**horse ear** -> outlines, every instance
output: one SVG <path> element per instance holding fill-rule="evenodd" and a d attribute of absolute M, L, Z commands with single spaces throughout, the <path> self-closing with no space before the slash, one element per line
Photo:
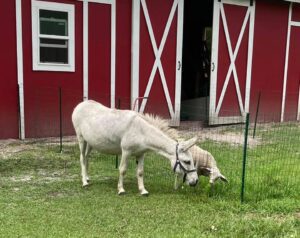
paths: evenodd
<path fill-rule="evenodd" d="M 194 137 L 188 140 L 181 143 L 181 145 L 182 147 L 181 146 L 182 151 L 185 151 L 192 147 L 194 145 L 195 145 L 198 139 L 197 136 Z"/>
<path fill-rule="evenodd" d="M 222 181 L 228 183 L 228 181 L 226 177 L 221 174 L 219 177 Z"/>
<path fill-rule="evenodd" d="M 206 167 L 202 168 L 202 170 L 209 174 L 213 173 L 211 172 L 213 171 L 209 168 Z"/>

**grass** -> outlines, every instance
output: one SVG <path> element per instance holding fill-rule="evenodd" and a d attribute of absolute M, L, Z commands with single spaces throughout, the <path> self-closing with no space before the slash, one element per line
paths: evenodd
<path fill-rule="evenodd" d="M 300 169 L 299 159 L 300 129 L 298 125 L 289 127 L 285 126 L 267 129 L 258 128 L 257 135 L 262 140 L 261 144 L 248 150 L 246 186 L 246 203 L 240 204 L 240 196 L 242 156 L 242 146 L 223 142 L 207 141 L 200 145 L 209 150 L 216 157 L 220 169 L 230 181 L 228 185 L 218 182 L 212 190 L 208 184 L 208 179 L 201 177 L 201 184 L 195 188 L 186 187 L 173 191 L 173 175 L 169 163 L 153 154 L 148 154 L 145 163 L 145 185 L 150 193 L 150 197 L 141 197 L 138 193 L 135 176 L 135 161 L 131 161 L 125 182 L 126 196 L 117 196 L 117 187 L 118 171 L 115 167 L 115 157 L 102 155 L 96 152 L 92 153 L 90 172 L 92 185 L 84 190 L 81 185 L 77 146 L 64 146 L 63 154 L 57 153 L 59 147 L 51 144 L 26 142 L 28 146 L 22 151 L 11 153 L 0 159 L 0 237 L 300 237 L 300 183 L 299 179 Z M 19 147 L 19 143 L 10 144 L 12 150 Z"/>

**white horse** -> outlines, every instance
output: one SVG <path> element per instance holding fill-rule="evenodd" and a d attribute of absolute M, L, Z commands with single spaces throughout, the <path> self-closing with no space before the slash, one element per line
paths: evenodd
<path fill-rule="evenodd" d="M 198 176 L 204 176 L 209 177 L 209 183 L 212 185 L 219 179 L 224 182 L 228 182 L 227 178 L 222 174 L 217 166 L 217 162 L 211 153 L 203 149 L 196 145 L 194 145 L 188 150 L 191 152 L 196 170 L 197 170 Z M 155 116 L 150 114 L 146 114 L 142 117 L 151 124 L 159 129 L 167 135 L 172 138 L 176 140 L 180 140 L 180 137 L 178 131 L 174 129 L 169 127 L 169 123 L 165 120 L 157 116 Z M 178 177 L 176 174 L 174 188 L 177 189 L 179 184 L 178 183 Z"/>
<path fill-rule="evenodd" d="M 141 115 L 134 111 L 110 109 L 97 102 L 89 100 L 78 104 L 74 110 L 72 116 L 72 120 L 79 143 L 82 180 L 83 186 L 87 186 L 89 179 L 87 172 L 88 166 L 88 161 L 87 157 L 92 148 L 104 153 L 111 154 L 122 154 L 119 170 L 118 194 L 124 194 L 125 190 L 123 186 L 123 182 L 128 164 L 128 160 L 130 156 L 135 156 L 138 162 L 137 171 L 138 188 L 142 196 L 149 192 L 145 189 L 143 180 L 144 162 L 144 152 L 153 151 L 161 155 L 170 160 L 174 172 L 185 175 L 187 183 L 191 186 L 195 186 L 198 181 L 198 177 L 191 154 L 188 149 L 196 143 L 197 139 L 196 137 L 184 142 L 178 142 L 168 136 L 156 127 L 147 122 Z"/>

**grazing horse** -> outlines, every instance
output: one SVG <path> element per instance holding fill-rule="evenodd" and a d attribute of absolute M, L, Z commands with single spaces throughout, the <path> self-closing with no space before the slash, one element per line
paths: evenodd
<path fill-rule="evenodd" d="M 228 182 L 227 178 L 222 174 L 217 166 L 217 162 L 210 152 L 203 149 L 196 145 L 194 145 L 188 150 L 191 152 L 196 170 L 197 170 L 198 176 L 204 176 L 209 177 L 209 183 L 212 185 L 219 179 L 224 182 Z M 156 116 L 150 114 L 146 114 L 142 116 L 148 122 L 162 131 L 170 137 L 176 140 L 180 140 L 180 137 L 178 131 L 174 129 L 169 127 L 168 121 Z M 176 173 L 174 188 L 177 189 L 179 184 L 178 183 L 178 176 Z"/>
<path fill-rule="evenodd" d="M 72 114 L 72 120 L 79 144 L 82 181 L 83 186 L 87 186 L 89 180 L 87 172 L 88 162 L 87 157 L 92 149 L 108 154 L 122 154 L 119 168 L 118 195 L 125 194 L 123 183 L 128 164 L 128 160 L 131 155 L 137 158 L 137 173 L 138 187 L 141 195 L 148 195 L 148 191 L 144 188 L 143 174 L 144 168 L 144 154 L 149 151 L 155 152 L 163 156 L 169 160 L 175 173 L 183 174 L 186 178 L 186 182 L 191 186 L 195 186 L 198 181 L 198 177 L 191 154 L 189 150 L 197 141 L 196 137 L 186 141 L 178 142 L 171 138 L 156 127 L 152 125 L 144 119 L 142 115 L 134 111 L 124 110 L 110 109 L 95 101 L 89 100 L 77 105 Z"/>

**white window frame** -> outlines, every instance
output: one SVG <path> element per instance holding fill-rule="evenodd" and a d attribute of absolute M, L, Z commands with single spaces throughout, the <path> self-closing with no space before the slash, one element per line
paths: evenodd
<path fill-rule="evenodd" d="M 34 71 L 48 71 L 71 72 L 75 72 L 75 21 L 75 14 L 74 5 L 72 4 L 57 3 L 51 2 L 39 1 L 33 0 L 32 3 L 32 66 Z M 68 12 L 68 36 L 45 35 L 41 35 L 39 31 L 39 21 L 40 23 L 39 14 L 39 10 L 46 10 L 64 12 Z M 68 46 L 69 44 L 68 53 L 68 64 L 58 63 L 44 63 L 40 62 L 40 40 L 41 36 L 47 39 L 55 39 L 68 40 Z"/>

